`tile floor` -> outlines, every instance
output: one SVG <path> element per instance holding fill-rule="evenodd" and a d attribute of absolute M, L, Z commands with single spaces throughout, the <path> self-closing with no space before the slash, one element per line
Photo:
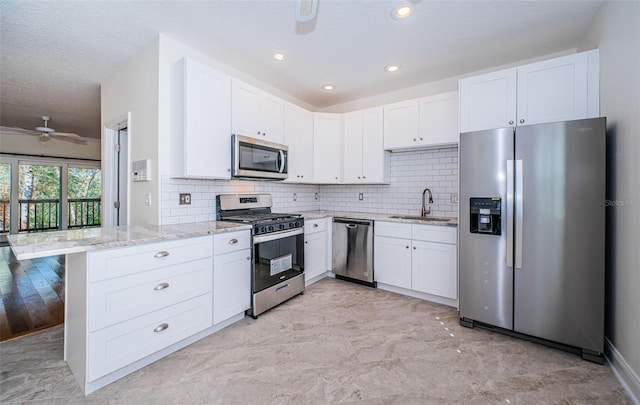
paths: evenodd
<path fill-rule="evenodd" d="M 332 279 L 325 279 L 309 287 L 306 293 L 264 314 L 257 320 L 247 318 L 178 352 L 85 397 L 62 359 L 62 326 L 0 343 L 0 403 L 91 404 L 334 404 L 341 403 L 388 404 L 508 403 L 517 404 L 631 404 L 609 367 L 587 362 L 575 355 L 479 329 L 471 330 L 459 326 L 456 309 Z"/>

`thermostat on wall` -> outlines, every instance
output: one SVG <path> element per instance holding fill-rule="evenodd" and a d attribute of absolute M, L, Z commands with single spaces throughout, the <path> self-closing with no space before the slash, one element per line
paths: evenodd
<path fill-rule="evenodd" d="M 150 159 L 143 159 L 145 160 L 132 161 L 132 181 L 136 182 L 139 181 L 151 181 L 151 164 Z"/>

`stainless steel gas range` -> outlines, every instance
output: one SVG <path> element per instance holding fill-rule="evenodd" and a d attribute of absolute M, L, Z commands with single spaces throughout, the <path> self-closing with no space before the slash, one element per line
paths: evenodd
<path fill-rule="evenodd" d="M 216 196 L 217 209 L 216 214 L 217 220 L 252 224 L 252 305 L 247 314 L 255 318 L 262 313 L 299 294 L 303 293 L 305 284 L 304 273 L 304 220 L 300 215 L 271 213 L 272 199 L 270 194 L 224 194 Z"/>

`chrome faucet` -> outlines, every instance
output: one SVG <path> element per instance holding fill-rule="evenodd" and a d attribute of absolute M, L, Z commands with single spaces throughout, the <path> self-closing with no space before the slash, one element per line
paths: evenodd
<path fill-rule="evenodd" d="M 434 202 L 432 197 L 432 193 L 430 189 L 428 188 L 427 188 L 423 190 L 422 195 L 422 204 L 421 217 L 426 217 L 429 213 L 430 215 L 430 205 L 429 208 L 425 207 L 425 195 L 428 191 L 429 198 L 428 199 L 428 203 L 431 204 Z"/>

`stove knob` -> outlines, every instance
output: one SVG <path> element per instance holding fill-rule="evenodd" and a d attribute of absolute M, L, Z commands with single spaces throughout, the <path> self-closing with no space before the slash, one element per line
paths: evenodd
<path fill-rule="evenodd" d="M 282 230 L 285 228 L 285 224 L 279 224 L 278 227 L 281 231 Z"/>
<path fill-rule="evenodd" d="M 266 228 L 265 226 L 261 226 L 259 229 L 259 234 L 262 234 L 266 232 Z"/>
<path fill-rule="evenodd" d="M 269 232 L 273 232 L 274 230 L 274 226 L 270 225 L 272 226 L 268 226 L 268 230 Z"/>
<path fill-rule="evenodd" d="M 300 227 L 302 226 L 300 221 L 295 221 L 295 225 L 296 227 Z"/>

